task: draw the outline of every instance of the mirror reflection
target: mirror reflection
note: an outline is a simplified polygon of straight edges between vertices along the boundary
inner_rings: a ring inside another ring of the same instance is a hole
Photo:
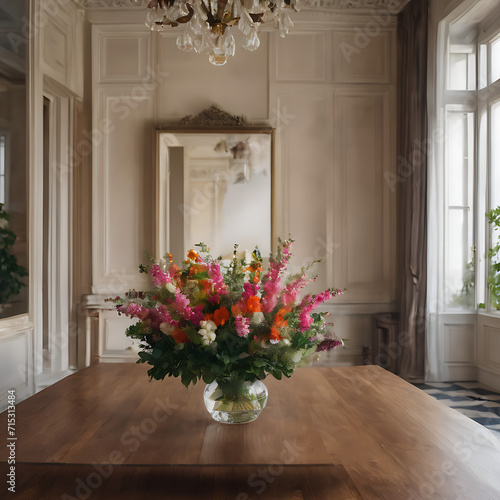
[[[196,243],[203,241],[211,247],[211,254],[231,258],[234,243],[238,243],[240,252],[251,252],[257,243],[263,255],[270,254],[271,247],[272,129],[257,132],[251,130],[195,132],[165,131],[159,134],[159,167],[165,184],[162,204],[168,217],[164,223],[166,227],[161,254],[169,250],[175,255],[182,255]]]
[[[2,28],[0,32],[0,319],[28,312],[27,273],[27,167],[27,102],[26,81],[27,39],[22,37],[23,22],[27,19],[27,2],[1,2],[0,7],[0,23]]]

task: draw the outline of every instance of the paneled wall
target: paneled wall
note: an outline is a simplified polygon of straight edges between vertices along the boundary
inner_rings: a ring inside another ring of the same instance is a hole
[[[73,305],[70,289],[72,284],[71,224],[72,154],[72,110],[74,101],[83,99],[84,80],[83,73],[83,39],[84,23],[83,10],[78,8],[75,3],[62,0],[31,0],[30,4],[31,32],[24,31],[15,41],[29,48],[28,83],[28,178],[23,181],[29,185],[29,225],[28,229],[29,261],[29,314],[16,316],[0,321],[0,412],[7,406],[7,390],[15,389],[18,402],[43,387],[40,376],[46,366],[50,372],[52,383],[67,369],[76,353],[71,351],[70,333],[73,325],[71,316]],[[50,181],[51,222],[44,220],[43,200],[44,192],[43,109],[44,95],[53,101],[50,138],[51,150]],[[44,283],[43,266],[44,229],[50,225],[46,235],[54,245],[49,265],[49,285]],[[45,314],[49,327],[46,352],[51,355],[44,363],[43,326],[44,322],[43,303],[44,286],[48,287],[50,295],[50,313]]]
[[[262,32],[260,49],[251,54],[238,47],[236,56],[223,67],[213,67],[205,57],[179,51],[175,45],[175,30],[153,35],[144,29],[141,12],[136,23],[114,24],[120,17],[96,10],[91,12],[93,72],[93,129],[102,131],[102,139],[93,149],[93,294],[88,300],[92,326],[94,360],[136,359],[123,335],[127,320],[114,318],[103,298],[147,285],[137,273],[137,266],[145,259],[143,250],[154,251],[154,184],[153,131],[158,125],[176,121],[187,114],[195,114],[215,103],[234,115],[245,115],[252,124],[270,124],[276,129],[277,151],[274,193],[276,234],[286,238],[289,234],[296,240],[294,265],[299,267],[321,257],[315,291],[333,286],[349,290],[325,308],[334,314],[337,334],[349,340],[346,349],[333,352],[329,361],[339,364],[361,363],[361,346],[372,344],[373,314],[395,310],[395,193],[387,179],[394,170],[396,122],[396,61],[395,18],[386,24],[360,48],[357,37],[371,17],[351,15],[323,15],[320,21],[305,16],[284,40],[272,32]]]

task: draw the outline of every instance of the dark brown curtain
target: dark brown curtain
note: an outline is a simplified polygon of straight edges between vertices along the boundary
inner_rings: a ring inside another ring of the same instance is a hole
[[[399,120],[397,173],[398,197],[398,269],[400,308],[400,344],[401,348],[398,366],[398,374],[408,380],[423,379],[425,367],[425,325],[427,269],[427,78],[428,0],[412,0],[398,16],[398,61],[399,73],[398,84]]]

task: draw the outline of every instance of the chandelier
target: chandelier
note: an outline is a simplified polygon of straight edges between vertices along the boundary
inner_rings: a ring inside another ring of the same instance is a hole
[[[289,12],[298,11],[302,8],[305,0],[130,0],[134,5],[146,5],[149,10],[146,20],[146,24],[152,31],[161,31],[167,26],[171,27],[184,26],[175,43],[179,49],[208,55],[209,61],[216,66],[224,65],[230,57],[235,55],[236,42],[233,31],[236,26],[241,34],[243,48],[250,51],[255,51],[260,45],[259,33],[261,26],[265,23],[273,21],[281,37],[285,37],[293,25]]]

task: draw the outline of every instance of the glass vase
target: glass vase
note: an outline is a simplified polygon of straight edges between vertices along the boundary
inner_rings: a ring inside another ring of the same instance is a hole
[[[213,419],[221,423],[234,424],[240,424],[252,422],[257,419],[260,413],[267,403],[268,395],[268,391],[265,385],[259,379],[253,382],[247,381],[219,381],[215,380],[210,384],[206,385],[204,392],[204,402],[207,409]]]

